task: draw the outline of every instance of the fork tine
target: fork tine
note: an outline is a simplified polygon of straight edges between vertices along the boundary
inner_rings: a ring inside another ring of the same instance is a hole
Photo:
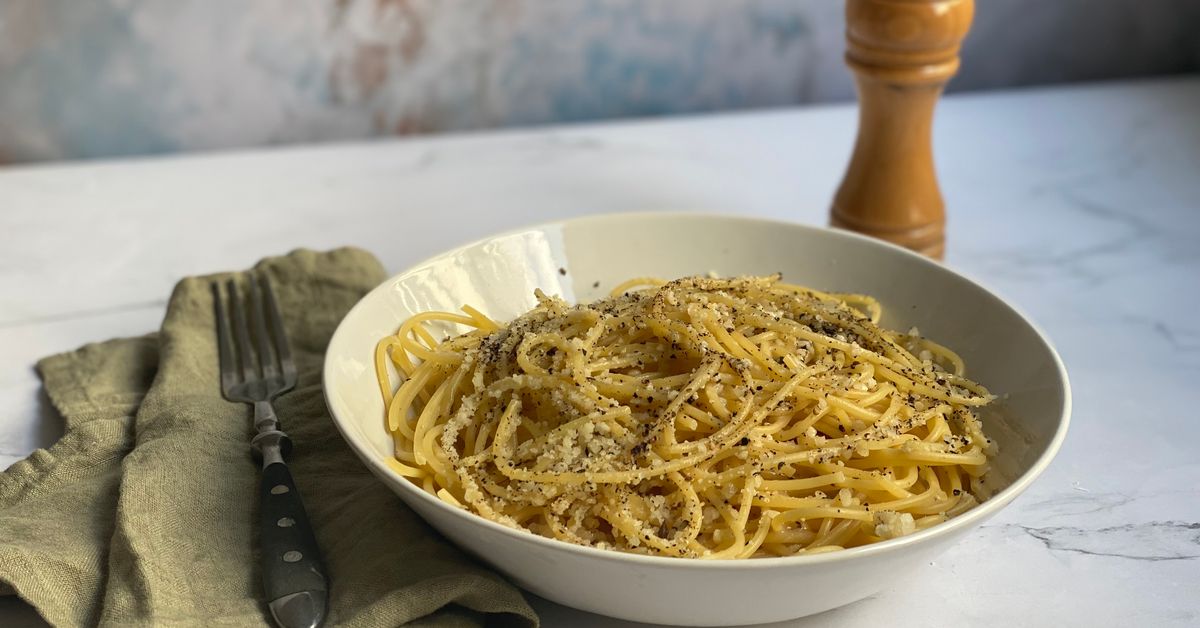
[[[297,371],[289,347],[281,317],[272,287],[266,276],[260,278],[268,312],[268,319],[278,352],[281,369],[286,387],[291,389],[297,382]]]
[[[221,295],[219,282],[213,282],[211,286],[214,304],[214,316],[216,320],[220,375],[223,394],[229,395],[237,382],[236,366],[234,364],[233,348],[226,318],[227,314]]]
[[[276,363],[275,354],[271,346],[271,340],[268,335],[264,311],[262,295],[256,277],[252,274],[249,279],[250,300],[252,304],[251,315],[254,326],[254,334],[257,340],[259,349],[258,356],[264,378],[270,380],[279,375],[279,370]]]
[[[256,368],[252,358],[254,351],[249,338],[248,327],[244,307],[238,293],[235,282],[231,279],[227,283],[227,290],[231,304],[234,333],[243,377],[243,381],[251,381],[257,379]]]

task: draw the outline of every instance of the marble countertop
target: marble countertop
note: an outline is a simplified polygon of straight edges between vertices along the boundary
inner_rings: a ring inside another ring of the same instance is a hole
[[[935,151],[949,216],[947,263],[1002,294],[1031,316],[1051,336],[1071,372],[1075,404],[1071,432],[1057,460],[1032,488],[994,519],[919,572],[867,600],[788,626],[1151,626],[1191,626],[1200,623],[1200,422],[1194,415],[1200,361],[1200,77],[947,97],[936,114]],[[834,106],[423,139],[0,170],[0,469],[55,439],[63,428],[42,394],[32,366],[37,358],[110,337],[142,334],[157,328],[172,284],[184,275],[246,267],[258,258],[302,246],[324,249],[349,243],[370,249],[394,271],[444,248],[527,222],[610,211],[681,209],[747,214],[822,225],[854,139],[855,107]],[[535,599],[547,626],[631,626]],[[40,625],[35,613],[13,598],[0,598],[0,625]]]

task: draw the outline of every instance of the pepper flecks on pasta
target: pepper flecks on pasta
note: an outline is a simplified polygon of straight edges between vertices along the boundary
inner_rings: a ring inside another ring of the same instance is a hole
[[[608,298],[577,306],[537,292],[537,306],[509,323],[496,323],[467,305],[462,314],[427,312],[412,317],[377,345],[376,367],[396,450],[392,468],[446,502],[502,524],[556,539],[599,548],[675,557],[730,558],[782,556],[835,550],[908,534],[969,510],[986,496],[981,482],[993,450],[973,409],[991,402],[989,391],[965,377],[962,360],[950,350],[920,336],[881,329],[879,303],[864,295],[829,294],[785,283],[777,276],[726,279],[687,277],[671,282],[641,277],[619,285]],[[436,322],[457,324],[469,331],[439,341],[429,327]],[[401,384],[395,387],[388,364],[400,372]]]

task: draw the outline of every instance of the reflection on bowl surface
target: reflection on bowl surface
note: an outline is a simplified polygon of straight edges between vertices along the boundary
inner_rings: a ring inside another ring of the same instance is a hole
[[[629,214],[585,218],[520,229],[447,252],[401,273],[370,293],[345,317],[329,346],[324,373],[327,401],[340,431],[370,469],[434,527],[535,594],[581,609],[638,621],[683,625],[737,625],[777,621],[820,612],[866,597],[927,561],[1009,503],[1045,468],[1065,438],[1070,404],[1066,372],[1048,342],[1027,319],[995,295],[938,264],[898,248],[849,233],[753,219],[691,214]],[[470,303],[495,320],[508,321],[535,306],[535,288],[576,303],[594,300],[629,277],[705,275],[712,272],[725,276],[784,274],[788,281],[821,290],[870,294],[884,306],[883,328],[905,330],[914,327],[959,353],[968,366],[968,375],[1000,398],[980,412],[987,434],[999,444],[988,480],[996,492],[988,501],[948,521],[896,539],[828,553],[735,561],[711,561],[638,555],[582,547],[508,528],[442,502],[391,469],[385,462],[393,448],[372,366],[375,344],[413,314],[430,310],[454,311]]]

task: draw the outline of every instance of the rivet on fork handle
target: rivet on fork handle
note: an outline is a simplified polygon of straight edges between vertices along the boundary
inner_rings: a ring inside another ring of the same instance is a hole
[[[265,462],[279,452],[265,447],[261,489],[260,535],[263,564],[263,580],[270,610],[278,624],[286,628],[314,628],[322,623],[327,612],[327,585],[317,543],[313,535],[306,512],[287,465],[282,462]]]

